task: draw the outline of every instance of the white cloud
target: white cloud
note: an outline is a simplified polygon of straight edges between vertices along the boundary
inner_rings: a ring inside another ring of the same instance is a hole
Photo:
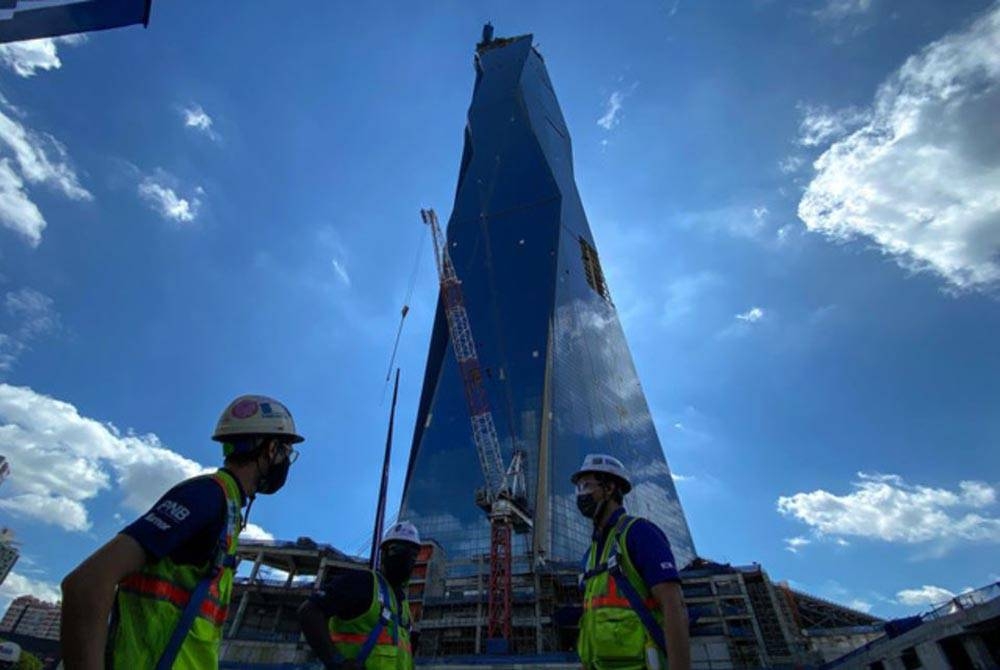
[[[22,353],[28,349],[32,341],[39,337],[58,331],[61,326],[59,314],[55,311],[51,298],[30,288],[22,288],[18,290],[6,293],[3,304],[5,313],[14,326],[6,333],[0,333],[0,373],[10,369]]]
[[[679,482],[683,482],[695,480],[695,476],[684,475],[676,473],[671,473],[671,477],[675,483]]]
[[[866,13],[871,9],[871,0],[824,0],[823,5],[813,12],[813,16],[821,20],[831,20],[835,21],[844,19],[848,17]]]
[[[681,226],[712,232],[722,231],[739,238],[755,239],[767,228],[766,219],[769,212],[768,208],[764,206],[733,205],[711,210],[705,210],[681,214],[680,221]]]
[[[27,577],[15,571],[11,571],[0,587],[0,611],[6,611],[11,601],[16,598],[23,595],[31,595],[41,600],[54,603],[61,600],[61,594],[56,584],[42,580],[38,580]]]
[[[191,128],[204,134],[214,140],[219,138],[213,127],[213,120],[204,110],[199,104],[194,104],[189,107],[182,108],[181,113],[184,119],[185,127]]]
[[[790,155],[780,160],[778,166],[780,171],[784,174],[790,174],[798,171],[806,161],[803,157],[795,155]]]
[[[606,110],[604,115],[597,120],[597,124],[606,130],[610,130],[620,124],[624,100],[634,92],[638,84],[637,82],[626,89],[619,89],[612,92],[606,104]]]
[[[71,165],[65,147],[51,135],[36,132],[22,124],[24,113],[0,94],[0,151],[12,153],[18,171],[10,157],[0,155],[0,225],[10,229],[23,236],[31,246],[37,246],[40,242],[46,222],[38,207],[30,198],[25,187],[25,182],[51,185],[73,200],[93,200],[91,193],[81,186],[75,171]]]
[[[275,536],[256,524],[248,523],[240,535],[240,540],[255,541],[273,541]]]
[[[806,523],[821,535],[850,536],[905,544],[938,543],[945,550],[959,541],[970,542],[1000,543],[1000,519],[971,510],[981,510],[995,503],[996,490],[982,482],[970,481],[960,483],[957,491],[907,484],[900,476],[858,473],[858,481],[853,483],[854,491],[841,496],[821,489],[780,497],[776,504],[780,513]]]
[[[765,313],[763,309],[755,306],[743,313],[734,315],[736,319],[748,323],[755,323],[759,321],[764,317]]]
[[[1000,102],[1000,4],[996,4],[967,28],[934,42],[909,59],[879,89],[861,127],[831,144],[815,162],[816,174],[799,203],[798,214],[808,228],[840,241],[861,237],[870,239],[908,271],[928,271],[942,276],[952,289],[983,289],[1000,281],[1000,133],[995,121]],[[818,145],[837,135],[825,124],[812,121],[804,136]]]
[[[60,142],[50,135],[37,132],[25,126],[18,120],[0,110],[0,141],[12,151],[24,178],[31,183],[41,183],[50,185],[60,190],[68,197],[75,200],[92,200],[93,196],[79,184],[78,177],[70,164],[66,149]],[[16,114],[8,104],[6,109]]]
[[[805,147],[815,147],[828,142],[839,139],[859,126],[870,120],[869,113],[852,107],[836,111],[831,110],[825,106],[799,105],[803,117],[800,123],[798,143]]]
[[[344,284],[344,285],[349,287],[351,284],[351,279],[344,266],[341,262],[336,259],[332,259],[332,265],[334,270],[338,277]]]
[[[784,540],[786,545],[786,550],[792,553],[798,553],[802,547],[810,545],[812,541],[802,536],[791,537]]]
[[[81,416],[73,405],[38,393],[29,388],[0,384],[0,440],[13,472],[5,483],[0,507],[12,513],[74,531],[86,531],[91,525],[85,504],[115,483],[122,497],[122,505],[130,511],[143,512],[171,486],[184,479],[206,471],[201,465],[163,447],[155,435],[123,434],[112,425]]]
[[[868,613],[870,612],[873,606],[872,604],[866,601],[859,599],[851,599],[847,604],[848,607],[857,611]]]
[[[41,212],[25,191],[23,181],[11,166],[9,159],[3,157],[0,161],[0,224],[25,237],[31,246],[37,246],[41,241],[42,232],[47,224]]]
[[[59,69],[62,64],[58,56],[57,44],[76,45],[86,41],[86,37],[82,35],[73,35],[55,38],[44,38],[10,43],[0,45],[0,62],[21,77],[30,77],[36,74],[38,70],[47,70]]]
[[[918,589],[907,589],[899,591],[896,595],[897,601],[901,604],[910,606],[931,605],[935,605],[946,602],[954,598],[957,595],[946,589],[937,586],[925,585]]]
[[[150,177],[143,178],[138,187],[138,192],[141,198],[145,201],[164,218],[181,223],[189,223],[196,218],[201,202],[197,196],[193,196],[190,200],[179,196],[174,189],[161,182],[162,177]]]

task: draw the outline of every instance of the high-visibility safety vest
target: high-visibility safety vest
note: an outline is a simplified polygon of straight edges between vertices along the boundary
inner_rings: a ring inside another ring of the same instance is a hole
[[[178,564],[165,557],[126,577],[119,585],[116,600],[115,625],[112,633],[110,667],[122,670],[169,668],[176,670],[199,670],[218,667],[219,647],[231,597],[236,552],[241,524],[241,492],[236,480],[227,472],[221,470],[207,476],[220,486],[225,496],[227,513],[215,558],[199,566]],[[196,613],[191,609],[192,620],[185,637],[180,637],[186,608],[193,594],[197,600],[207,585],[207,591]]]
[[[373,592],[372,601],[367,611],[353,619],[345,620],[335,616],[328,619],[329,636],[339,660],[350,659],[361,661],[365,670],[412,670],[414,666],[410,637],[411,613],[405,593],[401,604],[397,599],[393,590],[378,571],[373,571]]]
[[[665,654],[650,633],[643,619],[662,630],[663,620],[662,613],[629,556],[626,544],[626,532],[639,519],[623,515],[608,534],[601,548],[595,540],[591,545],[586,562],[587,571],[581,577],[584,590],[584,611],[581,619],[577,649],[581,660],[588,670],[657,670],[666,668]],[[630,588],[638,604],[646,610],[641,617],[623,591]]]

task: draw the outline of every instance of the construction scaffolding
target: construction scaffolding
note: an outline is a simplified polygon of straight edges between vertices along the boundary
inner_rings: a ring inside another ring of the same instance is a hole
[[[773,583],[760,565],[734,566],[698,558],[681,571],[682,588],[689,613],[693,667],[702,670],[816,665],[863,645],[882,634],[882,620]],[[368,569],[365,558],[349,556],[331,546],[301,538],[295,542],[242,542],[237,553],[241,564],[225,629],[220,668],[237,668],[281,664],[286,667],[308,667],[315,659],[298,628],[297,607],[331,579],[348,571]],[[450,561],[436,541],[424,539],[407,591],[414,623],[414,653],[425,664],[453,664],[465,658],[481,667],[487,650],[489,554]],[[512,610],[509,655],[495,662],[509,668],[513,662],[536,668],[573,667],[582,599],[578,584],[580,566],[574,563],[537,562],[531,571],[512,573]]]

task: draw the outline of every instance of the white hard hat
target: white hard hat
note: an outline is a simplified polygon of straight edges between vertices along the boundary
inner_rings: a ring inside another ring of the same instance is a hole
[[[381,543],[381,546],[393,541],[400,541],[414,544],[419,546],[421,542],[419,534],[416,527],[411,522],[403,522],[395,523],[385,535]]]
[[[304,438],[297,433],[291,413],[284,404],[270,397],[258,395],[245,395],[237,398],[228,405],[218,420],[212,439],[221,442],[226,442],[233,437],[258,435],[285,436],[292,443],[302,442]]]
[[[612,456],[604,454],[587,454],[579,470],[572,475],[571,482],[576,485],[578,479],[583,475],[589,473],[603,473],[611,475],[621,480],[622,486],[622,493],[627,494],[632,488],[632,484],[623,463],[618,459]]]

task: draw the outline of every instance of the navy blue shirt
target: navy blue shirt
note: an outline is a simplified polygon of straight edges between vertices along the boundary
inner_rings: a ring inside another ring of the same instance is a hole
[[[329,619],[334,616],[346,621],[362,615],[371,607],[372,599],[374,592],[374,575],[369,571],[353,570],[332,578],[326,587],[310,596],[309,600],[318,606],[325,618]],[[394,592],[397,602],[401,603],[403,599],[402,589],[390,586]]]
[[[647,519],[638,518],[627,531],[625,537],[625,545],[630,559],[648,588],[663,583],[680,581],[669,540],[659,527]],[[601,534],[595,529],[592,539],[598,542],[598,553],[602,550],[606,539],[618,521],[626,512],[624,508],[619,508],[610,516]],[[587,568],[588,550],[583,559],[584,572]],[[600,560],[600,553],[596,558]]]
[[[160,498],[148,512],[126,527],[121,533],[135,539],[143,548],[151,561],[168,557],[177,564],[202,565],[207,561],[214,560],[220,536],[226,522],[226,499],[222,488],[208,475],[189,479],[175,486]],[[238,480],[234,476],[241,495],[241,507],[246,497]]]

